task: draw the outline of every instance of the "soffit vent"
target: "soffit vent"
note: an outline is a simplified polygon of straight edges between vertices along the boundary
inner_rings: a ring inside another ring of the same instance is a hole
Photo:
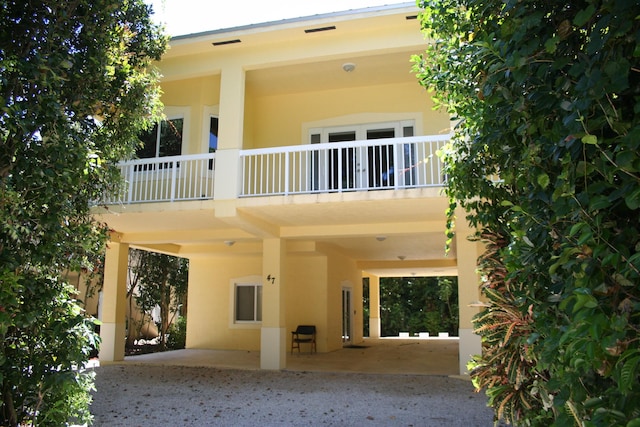
[[[329,26],[325,27],[321,27],[308,29],[306,29],[303,31],[308,34],[311,33],[321,32],[326,31],[334,30],[337,28],[334,26]]]
[[[233,40],[229,40],[217,42],[212,42],[213,46],[220,46],[232,44],[241,43],[241,40],[239,39],[231,39]]]
[[[416,15],[409,15],[404,18],[407,20],[414,20],[418,18],[418,16]]]

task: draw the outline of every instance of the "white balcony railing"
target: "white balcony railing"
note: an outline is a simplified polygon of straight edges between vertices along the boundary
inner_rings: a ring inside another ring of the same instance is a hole
[[[441,162],[437,153],[449,139],[448,135],[425,136],[278,147],[240,151],[241,182],[239,192],[239,197],[395,189],[441,186],[445,184]],[[166,157],[126,161],[117,164],[126,182],[121,194],[107,196],[103,202],[107,204],[121,204],[210,199],[214,198],[214,174],[216,157],[214,153],[208,154]]]
[[[448,135],[427,136],[316,144],[248,150],[241,151],[242,178],[240,197],[276,195],[392,189],[438,186],[444,185],[442,165],[437,153],[449,139]]]
[[[118,166],[125,181],[124,187],[121,194],[108,196],[104,202],[108,204],[121,204],[206,199],[213,199],[214,183],[215,153],[209,154],[176,156],[135,160],[120,162]]]

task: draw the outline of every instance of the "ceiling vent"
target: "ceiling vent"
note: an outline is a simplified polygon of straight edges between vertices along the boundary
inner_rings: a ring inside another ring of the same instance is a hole
[[[329,26],[325,27],[321,27],[309,29],[305,29],[304,32],[308,34],[311,33],[321,32],[326,31],[334,30],[337,28],[334,26]]]
[[[220,46],[238,43],[242,43],[240,39],[232,39],[234,40],[229,40],[217,42],[212,42],[213,46]]]

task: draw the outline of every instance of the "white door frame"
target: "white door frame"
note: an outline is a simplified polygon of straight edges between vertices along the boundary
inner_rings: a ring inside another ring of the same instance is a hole
[[[342,285],[342,342],[343,346],[348,346],[353,344],[353,290],[351,286]]]
[[[331,134],[354,132],[356,141],[367,140],[367,132],[374,130],[393,129],[396,138],[403,136],[403,129],[408,126],[415,130],[415,125],[413,120],[402,120],[404,121],[381,122],[361,124],[316,128],[309,129],[308,143],[311,143],[313,135],[319,136],[319,140],[314,141],[321,143],[328,143]],[[364,149],[354,151],[356,173],[354,186],[361,189],[369,180],[368,166],[369,168],[368,150]],[[315,164],[318,169],[314,174],[322,190],[329,189],[332,177],[329,159],[321,159]],[[346,189],[343,182],[335,183],[340,188],[333,188],[333,190]],[[394,153],[395,156],[402,153]],[[342,177],[338,177],[339,182]]]

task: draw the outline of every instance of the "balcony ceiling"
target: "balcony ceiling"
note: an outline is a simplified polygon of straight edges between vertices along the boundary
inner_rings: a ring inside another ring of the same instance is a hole
[[[412,276],[455,275],[455,245],[449,254],[445,255],[445,222],[446,198],[437,196],[439,189],[415,189],[402,191],[385,191],[239,199],[236,210],[225,213],[211,201],[119,206],[110,207],[109,211],[101,213],[98,217],[123,236],[123,240],[140,247],[191,257],[206,253],[214,253],[223,256],[234,254],[239,256],[256,254],[262,251],[262,239],[271,235],[278,235],[293,243],[291,247],[309,251],[307,243],[317,242],[317,250],[331,249],[357,261],[364,270],[380,276]],[[233,246],[225,246],[225,242],[234,241]]]
[[[248,92],[256,96],[269,96],[277,94],[287,94],[317,91],[337,90],[337,89],[401,83],[414,83],[418,88],[418,81],[412,70],[411,55],[420,53],[419,47],[414,50],[405,50],[397,52],[364,56],[347,56],[337,59],[308,63],[302,63],[262,69],[247,72],[246,81]],[[355,64],[355,69],[347,73],[342,66],[347,63]]]

